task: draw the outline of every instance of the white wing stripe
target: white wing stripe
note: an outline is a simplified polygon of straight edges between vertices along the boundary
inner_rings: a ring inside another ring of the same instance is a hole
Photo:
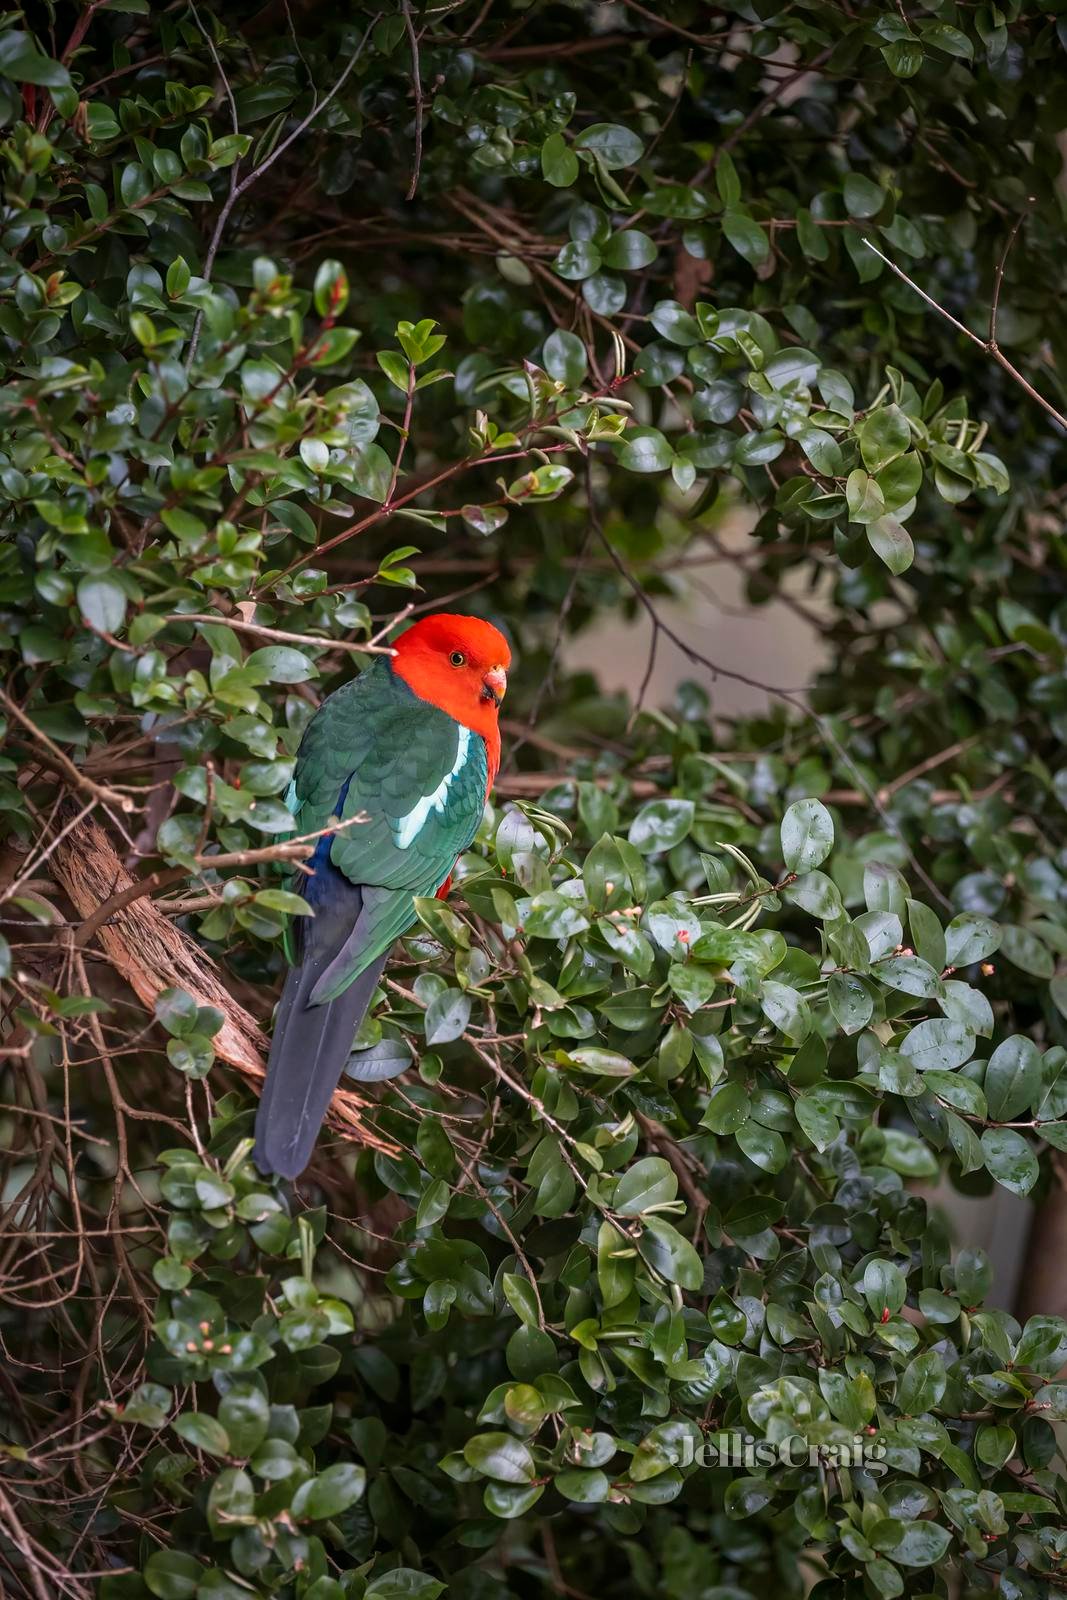
[[[442,779],[435,790],[429,795],[422,797],[408,813],[398,818],[390,819],[394,840],[399,848],[407,849],[418,836],[433,809],[440,813],[444,811],[452,782],[465,765],[469,753],[471,737],[470,730],[460,724],[456,761],[452,768]]]

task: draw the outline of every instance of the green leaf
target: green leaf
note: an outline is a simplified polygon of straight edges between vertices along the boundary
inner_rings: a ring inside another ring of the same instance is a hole
[[[876,480],[888,512],[894,513],[909,505],[920,489],[924,477],[920,456],[913,450],[892,460],[889,464],[877,471]]]
[[[1034,1371],[1046,1377],[1054,1377],[1067,1362],[1067,1321],[1058,1316],[1037,1315],[1028,1319],[1015,1354],[1014,1365],[1018,1369]]]
[[[985,1464],[997,1468],[1004,1466],[1015,1453],[1017,1445],[1016,1435],[1009,1426],[985,1423],[978,1429],[975,1441],[975,1453],[977,1458]]]
[[[800,1095],[795,1103],[794,1110],[798,1124],[819,1151],[825,1151],[840,1135],[840,1123],[823,1099],[816,1095]]]
[[[975,1035],[968,1026],[952,1020],[939,1018],[921,1022],[913,1027],[900,1044],[901,1053],[920,1071],[932,1069],[943,1072],[950,1071],[970,1060],[973,1054],[976,1042]]]
[[[350,1462],[338,1462],[296,1488],[290,1507],[292,1517],[297,1521],[330,1519],[339,1515],[361,1499],[366,1489],[366,1471],[360,1466]]]
[[[466,1030],[470,1019],[472,1008],[472,997],[457,989],[447,988],[432,999],[425,1013],[425,1036],[428,1045],[437,1045],[450,1042],[461,1037]]]
[[[869,1423],[876,1410],[876,1397],[873,1384],[867,1374],[861,1371],[854,1377],[824,1367],[819,1369],[818,1376],[819,1387],[836,1421],[857,1432]]]
[[[540,155],[542,173],[546,181],[555,188],[569,188],[575,181],[579,172],[579,160],[566,143],[561,133],[553,132],[542,143]]]
[[[789,872],[805,873],[819,866],[832,850],[834,842],[834,830],[832,818],[824,806],[816,798],[796,801],[790,806],[783,817],[780,830],[783,859]]]
[[[825,261],[829,256],[830,248],[826,232],[817,225],[809,209],[801,207],[797,213],[797,238],[804,255],[811,261]]]
[[[617,1052],[597,1047],[584,1047],[569,1052],[569,1063],[580,1070],[599,1076],[622,1078],[632,1076],[636,1069],[633,1063],[626,1057]]]
[[[124,589],[117,579],[105,574],[82,578],[78,584],[76,592],[78,608],[85,623],[99,633],[115,635],[122,626],[126,616],[127,597]]]
[[[272,645],[256,649],[245,661],[245,670],[251,674],[254,682],[291,683],[304,682],[317,675],[317,669],[304,653],[290,646]]]
[[[689,348],[703,342],[703,334],[698,320],[677,301],[660,301],[653,306],[650,319],[657,332],[665,339],[684,348]]]
[[[906,1521],[885,1520],[874,1524],[870,1532],[870,1540],[874,1547],[885,1552],[898,1565],[914,1568],[922,1568],[939,1565],[944,1559],[952,1540],[950,1530],[934,1522],[924,1520]]]
[[[243,1457],[251,1456],[266,1436],[270,1420],[270,1406],[262,1391],[250,1384],[233,1385],[220,1400],[218,1411],[219,1420],[226,1432],[231,1454]]]
[[[875,216],[881,209],[885,199],[885,192],[880,186],[861,174],[850,172],[844,176],[842,188],[846,208],[850,216],[864,220]]]
[[[618,453],[619,463],[628,471],[642,473],[665,471],[670,467],[674,454],[672,447],[660,431],[649,427],[636,427],[627,430]]]
[[[702,1287],[704,1278],[703,1265],[695,1249],[673,1226],[659,1216],[647,1215],[643,1218],[644,1230],[638,1242],[638,1249],[643,1259],[661,1276],[687,1290],[697,1293]]]
[[[241,1524],[251,1524],[254,1520],[255,1493],[252,1479],[242,1469],[226,1468],[216,1476],[208,1497],[207,1506],[208,1522],[217,1538],[231,1539]]]
[[[984,1084],[989,1118],[998,1123],[1016,1120],[1039,1099],[1042,1086],[1042,1055],[1033,1041],[1021,1035],[1015,1035],[1001,1041],[987,1063]]]
[[[342,264],[334,259],[326,259],[321,262],[316,272],[313,293],[315,308],[321,317],[338,317],[343,314],[349,299],[349,285],[347,275]]]
[[[943,1362],[935,1351],[927,1351],[913,1359],[903,1372],[898,1385],[896,1399],[899,1408],[905,1415],[919,1415],[932,1409],[939,1404],[947,1386],[947,1376]]]
[[[800,1045],[811,1030],[811,1016],[807,1003],[799,993],[791,986],[775,981],[767,980],[763,983],[760,1004],[765,1016],[791,1043]]]
[[[722,219],[723,233],[731,245],[752,267],[759,267],[770,258],[770,246],[766,233],[747,211],[739,207],[725,209]]]
[[[199,1021],[199,1007],[197,1001],[185,991],[177,988],[166,988],[157,995],[154,1008],[156,1017],[170,1035],[183,1038],[196,1031]]]
[[[923,49],[918,40],[897,40],[882,48],[881,53],[893,75],[904,80],[913,77],[921,70],[924,59]]]
[[[1001,924],[1000,932],[1001,936],[1000,951],[1012,964],[1028,974],[1039,979],[1048,980],[1054,976],[1055,966],[1051,952],[1030,929],[1009,923]]]
[[[921,24],[920,31],[923,42],[948,54],[968,60],[973,59],[974,51],[970,39],[960,30],[945,22],[937,21],[929,21]]]
[[[464,1446],[463,1455],[468,1463],[483,1475],[501,1483],[521,1485],[531,1484],[536,1474],[534,1460],[527,1446],[511,1436],[500,1431],[474,1435]]]
[[[878,473],[905,453],[911,442],[911,431],[906,418],[897,405],[891,404],[880,408],[869,415],[859,430],[859,441],[864,464],[870,473]]]
[[[544,367],[550,376],[572,388],[578,388],[587,374],[588,362],[585,347],[577,335],[563,330],[556,330],[546,339],[543,350]]]
[[[881,1258],[873,1258],[866,1263],[861,1286],[862,1291],[873,1314],[881,1319],[886,1311],[893,1315],[901,1310],[906,1296],[906,1281],[904,1275],[895,1264]]]
[[[161,1600],[195,1600],[198,1584],[205,1574],[205,1569],[202,1563],[191,1555],[176,1549],[158,1549],[153,1552],[145,1563],[143,1574],[146,1586],[152,1595]]]
[[[794,904],[820,920],[838,919],[844,911],[839,889],[832,879],[819,871],[802,873],[794,883],[787,888],[786,895],[790,904]]]
[[[1027,1195],[1036,1183],[1040,1172],[1037,1159],[1027,1141],[1015,1130],[1003,1128],[986,1128],[981,1135],[981,1145],[987,1170],[1001,1186],[1016,1194]]]
[[[988,959],[1000,946],[1001,932],[998,924],[985,917],[964,911],[952,919],[945,929],[947,963],[955,967],[966,966]]]
[[[591,125],[578,134],[574,142],[574,149],[592,153],[609,172],[634,165],[642,159],[644,151],[643,141],[634,133],[622,125],[602,122]]]
[[[647,802],[638,812],[629,830],[629,842],[643,855],[650,855],[672,849],[687,836],[693,824],[695,809],[693,800],[666,798]]]
[[[522,1275],[508,1273],[503,1275],[501,1282],[505,1298],[525,1326],[532,1327],[538,1326],[539,1316],[537,1299],[529,1279]]]
[[[560,276],[571,281],[582,281],[600,270],[602,260],[600,252],[596,245],[590,240],[576,240],[564,245],[555,259],[554,265]]]
[[[723,147],[717,153],[716,158],[715,175],[717,192],[725,207],[735,206],[741,197],[742,189],[734,161],[728,150]]]
[[[637,1162],[622,1175],[616,1186],[612,1201],[612,1209],[621,1215],[639,1216],[651,1208],[674,1200],[678,1189],[678,1179],[667,1161],[660,1157],[647,1157]]]
[[[742,1310],[724,1290],[719,1289],[708,1308],[707,1315],[712,1332],[716,1339],[729,1346],[737,1345],[745,1336],[748,1326],[747,1318]]]
[[[924,999],[939,998],[943,993],[943,984],[937,972],[926,962],[915,956],[893,956],[878,963],[875,972],[878,980],[888,988]]]
[[[65,67],[43,54],[32,35],[13,29],[0,33],[0,76],[20,82],[60,89],[70,87],[71,79]]]
[[[1038,1390],[1033,1401],[1034,1410],[1049,1421],[1067,1421],[1067,1381],[1051,1384]]]
[[[872,549],[894,575],[900,575],[912,565],[914,558],[914,544],[908,532],[895,517],[884,515],[867,524],[866,536]]]
[[[650,265],[658,254],[658,246],[648,235],[636,230],[625,230],[614,234],[602,248],[601,253],[604,265],[622,271],[636,271]]]
[[[831,1012],[846,1036],[856,1033],[865,1028],[873,1015],[874,1001],[868,985],[855,974],[835,973],[829,979],[827,997]]]
[[[885,504],[876,480],[860,468],[856,468],[848,477],[846,485],[846,498],[850,519],[858,524],[867,525],[879,521],[885,514]]]
[[[436,1600],[446,1587],[444,1583],[417,1569],[400,1566],[371,1577],[366,1589],[366,1600]],[[315,1600],[314,1596],[309,1595],[306,1600]]]
[[[719,1135],[734,1134],[745,1124],[751,1113],[751,1100],[742,1084],[737,1082],[722,1082],[714,1088],[701,1121],[702,1125]]]

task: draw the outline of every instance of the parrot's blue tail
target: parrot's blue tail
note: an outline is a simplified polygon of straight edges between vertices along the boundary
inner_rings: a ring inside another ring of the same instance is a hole
[[[350,938],[363,904],[363,891],[325,863],[316,866],[315,892],[307,894],[315,909],[314,918],[301,919],[298,962],[289,972],[276,1013],[272,1046],[256,1121],[254,1158],[261,1171],[295,1179],[306,1167],[331,1098],[351,1053],[353,1039],[367,1010],[389,953],[377,957],[337,998],[321,1004],[309,1004],[316,983]]]

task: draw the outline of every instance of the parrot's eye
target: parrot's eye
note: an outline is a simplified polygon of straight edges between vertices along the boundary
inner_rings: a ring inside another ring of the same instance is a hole
[[[462,651],[456,650],[451,653],[449,658],[452,666],[458,668],[466,664],[466,656]]]

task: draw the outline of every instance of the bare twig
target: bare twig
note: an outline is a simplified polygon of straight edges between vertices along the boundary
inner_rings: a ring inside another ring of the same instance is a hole
[[[275,861],[303,861],[314,853],[314,843],[321,838],[342,832],[353,826],[366,823],[370,818],[361,811],[350,818],[335,821],[323,829],[269,846],[215,854],[197,854],[192,859],[197,867],[204,870],[243,866]],[[83,947],[117,911],[148,895],[152,895],[189,876],[189,871],[184,865],[158,870],[147,877],[130,884],[99,906],[79,927],[75,940],[76,947]]]
[[[988,338],[983,338],[959,320],[917,284],[894,262],[872,243],[868,237],[863,242],[890,270],[928,305],[969,340],[994,359],[997,363],[1019,387],[1064,429],[1067,430],[1067,417],[1062,413],[1035,388],[1004,354],[997,342],[993,331]],[[1002,259],[993,305],[998,305],[1003,264]],[[1012,240],[1021,223],[1021,217],[1013,230]]]
[[[341,90],[357,63],[381,14],[376,12],[371,18],[358,44],[333,85],[321,99],[314,97],[311,109],[290,133],[274,147],[254,169],[238,182],[236,166],[231,175],[230,190],[218,216],[204,260],[203,277],[209,283],[222,238],[234,206],[281,156],[301,137]],[[186,363],[187,371],[195,356],[203,315],[198,313],[191,337]],[[209,47],[228,91],[228,85],[212,43],[209,39]]]
[[[997,323],[1002,285],[1008,257],[1013,247],[1027,212],[1019,214],[1009,233],[995,270],[994,291],[991,305],[988,341],[993,348],[997,343]]]
[[[164,619],[169,623],[199,623],[219,625],[276,641],[321,648],[341,650],[357,654],[382,654],[391,656],[396,653],[391,647],[379,645],[371,642],[365,644],[339,639],[301,634],[278,629],[226,615],[213,615],[194,613],[174,613]]]
[[[827,48],[811,59],[811,63],[800,63],[777,81],[764,97],[722,143],[693,182],[700,183],[713,172],[722,153],[731,151],[740,141],[766,114],[777,102],[789,87],[810,72],[817,72],[829,59],[832,54],[832,48]]]
[[[412,175],[406,197],[409,202],[415,199],[421,170],[423,140],[423,96],[418,39],[412,20],[409,0],[403,0],[402,11],[411,51],[413,93],[415,102],[414,155]]]
[[[134,801],[130,796],[108,786],[99,784],[90,778],[33,722],[31,717],[20,707],[4,689],[0,688],[0,703],[6,712],[30,734],[35,743],[47,752],[48,764],[55,767],[80,789],[93,796],[96,802],[114,806],[123,812],[130,813],[135,809]]]

